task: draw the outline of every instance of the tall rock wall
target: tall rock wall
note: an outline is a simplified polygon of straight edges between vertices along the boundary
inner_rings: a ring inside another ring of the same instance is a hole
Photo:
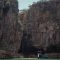
[[[0,0],[0,4],[1,2],[0,7],[0,13],[1,11],[0,16],[0,49],[3,50],[1,49],[6,50],[17,51],[20,46],[20,42],[21,32],[21,26],[19,22],[18,21],[18,4],[17,0]]]
[[[30,7],[28,11],[28,13],[26,13],[27,15],[25,20],[24,17],[22,17],[25,21],[26,19],[26,25],[25,25],[27,32],[27,33],[32,35],[32,39],[31,39],[33,42],[33,46],[41,47],[45,47],[44,48],[49,46],[51,44],[55,45],[53,44],[59,44],[60,42],[60,36],[59,38],[60,34],[60,2],[58,0],[56,1],[51,1],[39,2],[35,3],[32,5]]]

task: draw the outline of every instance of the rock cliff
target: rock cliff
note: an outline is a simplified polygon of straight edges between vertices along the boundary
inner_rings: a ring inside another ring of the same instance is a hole
[[[0,0],[0,49],[3,50],[13,51],[17,51],[20,46],[21,36],[21,30],[22,32],[21,27],[21,26],[19,22],[18,21],[18,10],[19,12],[18,7],[18,1],[16,0]]]
[[[50,1],[46,1],[42,2],[41,1],[36,3],[33,3],[27,11],[27,14],[26,12],[22,14],[20,14],[20,17],[22,17],[22,20],[27,22],[22,22],[24,23],[23,24],[25,23],[25,28],[27,32],[27,34],[31,34],[32,36],[31,41],[33,41],[33,46],[40,47],[38,48],[42,47],[45,48],[52,44],[55,45],[55,44],[59,44],[60,42],[60,36],[59,38],[60,34],[60,1],[58,0],[54,1],[55,0]]]

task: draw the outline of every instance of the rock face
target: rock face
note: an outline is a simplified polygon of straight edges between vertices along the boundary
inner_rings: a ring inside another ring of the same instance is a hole
[[[17,51],[18,47],[19,49],[20,43],[21,31],[20,27],[21,29],[21,26],[19,22],[18,21],[18,4],[17,0],[0,0],[0,49],[3,50],[1,49],[6,50],[13,51]]]
[[[32,5],[30,7],[27,13],[26,14],[26,19],[24,19],[24,16],[21,18],[25,20],[26,20],[26,25],[25,26],[27,33],[32,35],[32,39],[31,39],[33,42],[33,46],[41,47],[45,48],[49,46],[51,44],[55,45],[53,44],[59,44],[60,42],[60,36],[59,38],[60,34],[60,1],[58,0],[56,1],[51,1],[39,2],[35,3]]]
[[[26,27],[27,17],[28,11],[26,10],[20,10],[20,12],[18,16],[19,16],[19,19],[23,25],[23,28],[26,29]]]

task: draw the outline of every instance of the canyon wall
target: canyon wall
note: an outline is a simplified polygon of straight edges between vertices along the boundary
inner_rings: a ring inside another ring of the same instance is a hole
[[[26,32],[27,30],[27,34],[30,34],[32,36],[31,41],[33,42],[33,46],[40,47],[38,48],[42,47],[45,48],[52,44],[55,45],[55,44],[59,44],[60,42],[60,1],[58,0],[56,1],[47,1],[43,2],[39,1],[41,2],[34,3],[31,5],[27,11],[27,13],[25,12],[24,14],[24,11],[22,15],[20,12],[20,18],[21,16],[20,20],[23,21],[27,21],[22,23],[24,24],[25,23],[24,27],[25,25],[25,28]]]
[[[18,21],[18,14],[19,10],[18,9],[18,1],[16,0],[0,0],[0,49],[2,50],[13,51],[17,51],[18,50],[20,46],[21,36],[21,32],[22,32],[20,23]]]

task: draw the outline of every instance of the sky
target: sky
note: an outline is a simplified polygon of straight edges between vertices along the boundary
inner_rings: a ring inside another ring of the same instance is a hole
[[[28,7],[32,4],[34,3],[32,2],[36,2],[40,0],[18,0],[18,2],[19,10],[28,9]]]

